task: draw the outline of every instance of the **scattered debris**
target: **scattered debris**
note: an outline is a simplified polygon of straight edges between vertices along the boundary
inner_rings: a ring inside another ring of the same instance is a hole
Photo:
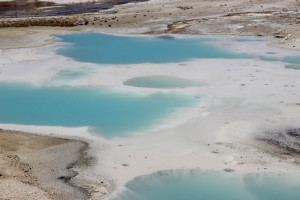
[[[194,9],[193,8],[193,6],[178,6],[177,8],[184,10]]]

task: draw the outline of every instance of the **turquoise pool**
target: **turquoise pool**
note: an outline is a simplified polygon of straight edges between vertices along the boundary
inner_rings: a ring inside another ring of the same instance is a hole
[[[96,33],[83,33],[79,34],[58,35],[62,42],[69,44],[65,45],[62,45],[57,54],[61,54],[79,61],[86,62],[106,64],[127,64],[150,63],[166,63],[186,61],[195,58],[229,58],[233,59],[244,58],[251,58],[251,56],[235,52],[229,50],[210,43],[208,43],[214,40],[205,38],[201,39],[182,39],[178,38],[174,39],[163,39],[167,37],[140,37],[120,36]]]
[[[138,177],[126,184],[126,190],[118,195],[117,197],[111,198],[111,200],[300,200],[300,175],[295,175],[291,176],[287,175],[267,174],[251,174],[243,176],[232,173],[220,172],[211,172],[195,170],[174,170],[172,171],[162,171],[152,174]]]
[[[223,39],[211,38],[180,38],[166,35],[158,36],[122,36],[98,33],[82,33],[78,34],[57,35],[57,36],[63,44],[58,50],[57,53],[74,59],[78,61],[102,64],[128,64],[151,63],[173,63],[186,61],[197,58],[213,58],[217,59],[221,58],[226,59],[256,58],[269,61],[282,61],[295,64],[300,64],[300,56],[282,57],[279,55],[275,57],[273,56],[258,56],[232,51],[229,49],[213,44],[214,41],[219,41]],[[264,40],[250,38],[231,39],[234,41],[244,41],[242,42],[260,41],[264,42]],[[271,51],[267,54],[273,54]]]
[[[71,87],[63,85],[70,82],[75,83],[79,79],[88,77],[99,71],[99,65],[89,65],[81,68],[61,70],[52,80],[45,82],[43,86],[37,87],[27,84],[0,83],[0,123],[32,125],[76,127],[81,126],[89,126],[91,132],[101,134],[105,137],[118,137],[127,136],[145,130],[167,118],[179,109],[194,106],[198,101],[195,97],[171,93],[158,93],[151,95],[141,95],[133,93],[117,92],[111,88],[83,87]],[[255,58],[250,55],[238,53],[213,44],[218,39],[196,38],[177,38],[169,36],[133,37],[94,33],[83,33],[57,36],[63,44],[58,48],[58,53],[78,60],[91,63],[114,64],[159,63],[179,62],[197,58],[226,58],[230,59]],[[123,84],[137,87],[170,88],[197,86],[197,84],[187,80],[170,77],[150,77],[137,77],[127,81]],[[280,60],[292,63],[299,63],[299,56],[279,58]]]
[[[108,138],[115,137],[124,137],[133,136],[136,132],[144,130],[166,118],[179,109],[192,106],[201,101],[195,97],[171,93],[157,93],[150,95],[142,95],[134,93],[115,91],[110,88],[88,87],[71,87],[67,86],[51,87],[36,86],[28,84],[22,84],[2,83],[0,86],[0,123],[30,125],[55,126],[75,127],[84,126],[89,126],[91,131]]]

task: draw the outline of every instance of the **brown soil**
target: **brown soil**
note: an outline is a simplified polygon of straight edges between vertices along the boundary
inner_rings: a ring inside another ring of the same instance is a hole
[[[84,199],[88,198],[88,192],[78,187],[75,187],[65,183],[74,177],[77,173],[71,169],[78,160],[84,160],[84,149],[86,148],[87,144],[83,142],[72,140],[34,135],[20,132],[0,130],[0,199],[10,199],[14,200],[18,199],[27,200],[25,199],[31,200],[35,199],[39,200],[44,199]]]
[[[58,26],[63,27],[86,26],[103,29],[113,29],[112,32],[117,29],[124,28],[131,30],[143,27],[149,30],[144,32],[150,34],[176,33],[179,34],[196,34],[205,35],[210,34],[260,36],[278,38],[275,45],[296,50],[300,50],[300,2],[293,0],[282,1],[278,0],[247,0],[243,1],[237,0],[230,1],[220,0],[216,1],[198,0],[191,0],[183,1],[174,0],[170,2],[145,3],[133,3],[117,5],[111,9],[95,13],[64,16],[42,17],[16,18],[4,19],[0,20],[0,27],[4,28],[7,27]]]

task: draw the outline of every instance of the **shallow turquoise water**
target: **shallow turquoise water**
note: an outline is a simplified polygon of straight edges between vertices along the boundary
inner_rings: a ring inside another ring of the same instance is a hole
[[[43,83],[45,85],[64,85],[64,84],[77,81],[79,79],[87,77],[99,72],[99,68],[98,67],[90,66],[91,67],[86,67],[71,69],[64,69],[60,71],[50,80]]]
[[[203,38],[205,39],[163,39],[164,37],[137,37],[119,36],[96,33],[82,33],[80,34],[58,35],[57,37],[69,44],[61,46],[58,53],[79,61],[106,64],[126,64],[149,63],[163,63],[180,62],[195,58],[232,58],[236,59],[241,58],[250,58],[249,55],[237,53],[229,50],[209,43],[212,39]]]
[[[152,95],[139,95],[135,93],[129,93],[113,91],[108,88],[86,87],[70,87],[66,86],[56,87],[39,87],[27,84],[16,84],[8,83],[6,84],[0,84],[0,123],[28,125],[62,126],[69,127],[90,126],[92,131],[109,138],[114,137],[131,136],[134,132],[143,130],[160,121],[160,120],[169,116],[178,109],[195,105],[199,100],[191,96],[186,96],[172,93],[168,94],[157,93]]]
[[[280,61],[289,63],[294,64],[300,64],[300,56],[296,56],[280,57],[281,56],[275,57],[271,57],[261,56],[259,57],[261,60],[272,61]]]
[[[242,53],[235,52],[220,46],[209,43],[219,39],[203,38],[176,38],[171,36],[145,37],[137,37],[121,36],[98,33],[79,33],[81,34],[57,35],[63,43],[68,43],[61,46],[57,53],[74,59],[80,61],[85,62],[105,64],[127,64],[150,63],[164,63],[181,62],[197,58],[220,58],[229,59],[252,58],[258,58],[262,60],[273,61],[282,61],[295,64],[300,64],[300,56],[282,57],[279,54],[278,57],[258,56]],[[244,39],[241,38],[232,40],[237,41],[247,42],[256,41],[267,42],[264,40],[244,38]]]
[[[234,175],[234,173],[218,172],[206,172],[195,170],[176,170],[172,171],[163,171],[149,175],[138,177],[126,184],[127,189],[112,200],[300,200],[300,177],[295,175],[291,176],[286,175],[266,174],[255,174],[243,176],[238,175]]]
[[[300,70],[300,64],[294,64],[290,65],[286,65],[285,68],[288,69]]]
[[[296,64],[300,64],[300,56],[292,56],[290,57],[286,57],[282,60],[285,62]]]
[[[139,77],[131,79],[123,83],[126,85],[134,86],[136,87],[155,88],[179,88],[186,87],[197,86],[198,84],[192,81],[184,79],[176,78],[176,77],[156,76],[149,76],[145,77]]]

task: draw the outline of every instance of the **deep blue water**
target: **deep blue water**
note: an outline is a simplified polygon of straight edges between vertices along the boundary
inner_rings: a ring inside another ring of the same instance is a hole
[[[192,96],[187,96],[170,93],[165,94],[159,93],[151,95],[139,95],[135,93],[130,93],[114,91],[109,88],[85,87],[70,87],[66,86],[56,87],[40,87],[27,84],[22,84],[2,83],[0,86],[0,123],[28,125],[62,126],[69,127],[90,126],[92,131],[108,138],[115,137],[132,136],[134,132],[141,131],[152,126],[152,125],[160,122],[160,120],[169,116],[178,109],[192,106],[200,101]]]
[[[223,172],[207,172],[195,170],[176,170],[172,171],[163,171],[148,175],[138,177],[126,184],[127,189],[112,200],[300,200],[300,176],[294,175],[293,176],[272,174],[252,174],[244,176]]]
[[[198,84],[192,81],[178,78],[174,77],[158,76],[148,76],[144,77],[139,77],[128,80],[123,84],[137,87],[154,88],[179,88],[186,87],[197,86]]]
[[[213,39],[178,39],[180,38],[172,39],[166,39],[166,37],[138,37],[120,36],[97,33],[80,33],[82,34],[57,35],[61,40],[70,44],[64,45],[58,50],[58,53],[79,61],[106,64],[127,64],[150,63],[166,63],[186,61],[195,58],[230,58],[234,59],[243,58],[250,58],[251,56],[231,51],[209,43]]]

